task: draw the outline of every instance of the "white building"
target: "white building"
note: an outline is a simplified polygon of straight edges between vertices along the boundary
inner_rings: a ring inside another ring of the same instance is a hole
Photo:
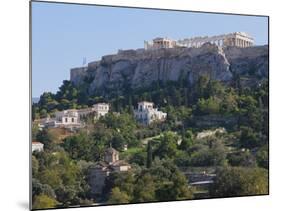
[[[57,112],[55,114],[56,121],[60,124],[64,125],[65,126],[72,125],[70,126],[78,125],[80,124],[78,110],[74,109],[68,109],[70,110],[65,110]]]
[[[36,141],[32,141],[32,152],[36,151],[40,152],[44,150],[44,144],[43,144],[40,142]]]
[[[105,103],[97,103],[99,104],[94,104],[92,108],[93,108],[93,109],[96,113],[98,118],[102,116],[105,116],[109,111],[109,104]]]
[[[74,109],[68,109],[70,110],[65,110],[56,112],[55,114],[55,118],[47,118],[43,124],[44,127],[50,127],[55,128],[60,127],[73,129],[74,128],[79,128],[83,127],[83,125],[79,117],[78,110]]]
[[[45,121],[40,122],[39,126],[42,127],[55,127],[74,128],[80,128],[84,126],[84,125],[81,119],[86,116],[92,113],[95,114],[96,118],[100,118],[102,116],[106,115],[109,111],[109,104],[103,103],[98,103],[89,108],[82,109],[76,110],[78,109],[70,109],[56,112],[55,114],[55,118],[47,118],[43,120]]]
[[[168,114],[161,111],[157,111],[159,110],[157,108],[153,108],[153,104],[154,103],[150,102],[143,101],[138,103],[138,106],[137,110],[134,110],[134,116],[136,120],[142,124],[148,125],[156,121],[165,121],[166,118]]]
[[[99,117],[104,116],[109,112],[109,104],[105,103],[96,103],[98,104],[94,104],[92,107],[78,110],[79,118],[87,116],[87,115],[92,113],[96,115],[97,118],[101,118]]]

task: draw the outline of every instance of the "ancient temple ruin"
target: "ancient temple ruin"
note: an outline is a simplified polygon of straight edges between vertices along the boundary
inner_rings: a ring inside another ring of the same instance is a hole
[[[159,49],[164,48],[185,47],[195,47],[197,48],[202,46],[203,44],[208,43],[216,44],[218,46],[223,47],[232,46],[239,47],[243,48],[253,46],[254,44],[254,40],[251,36],[244,32],[234,32],[234,33],[212,36],[203,36],[181,39],[183,40],[177,40],[177,41],[167,38],[163,38],[159,37],[154,39],[151,41],[144,41],[144,48],[147,50]]]

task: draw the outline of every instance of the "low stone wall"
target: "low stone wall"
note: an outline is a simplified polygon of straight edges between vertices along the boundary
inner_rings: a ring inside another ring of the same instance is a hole
[[[202,116],[197,116],[192,119],[192,123],[197,127],[201,128],[218,127],[232,128],[235,124],[236,126],[238,122],[238,117],[233,116],[217,115],[206,115]]]

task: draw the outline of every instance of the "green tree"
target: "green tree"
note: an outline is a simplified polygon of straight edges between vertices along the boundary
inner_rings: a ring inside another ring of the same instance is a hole
[[[55,95],[50,92],[44,92],[40,97],[38,104],[39,106],[46,109],[48,104],[53,101],[55,100]]]
[[[147,157],[147,152],[143,151],[139,151],[131,155],[131,157],[129,159],[129,163],[134,163],[140,166],[142,166],[146,165]]]
[[[207,96],[207,89],[209,82],[209,77],[206,75],[203,75],[199,76],[198,80],[195,86],[195,94],[196,92],[195,97],[198,98],[203,98]]]
[[[149,168],[151,167],[152,163],[152,158],[153,160],[152,155],[152,148],[150,140],[147,145],[147,160],[146,167]]]
[[[264,194],[268,194],[268,171],[264,169],[258,168],[254,168],[232,167],[227,167],[225,168],[221,168],[217,169],[216,176],[215,180],[210,192],[211,196],[221,197],[236,196],[255,195]]]
[[[37,135],[39,131],[39,128],[37,124],[32,124],[32,140],[36,140]]]
[[[112,189],[108,202],[110,204],[116,204],[129,203],[130,201],[129,202],[129,197],[126,193],[122,191],[117,187],[116,187]]]
[[[40,110],[40,118],[47,118],[48,116],[47,110],[43,108],[43,109]]]
[[[41,195],[35,196],[34,199],[32,207],[32,209],[44,209],[55,208],[58,204],[58,202],[54,199],[46,195],[42,194]]]
[[[259,107],[258,102],[253,96],[249,95],[243,95],[239,97],[238,101],[240,120],[241,120],[240,123],[241,125],[251,127],[257,131],[260,131],[262,127],[262,123],[264,123],[261,121],[262,117],[262,113],[260,108]]]
[[[83,195],[80,194],[85,192],[81,187],[86,187],[82,184],[84,184],[86,179],[83,175],[78,165],[72,160],[69,157],[64,151],[59,151],[61,152],[49,153],[44,152],[42,156],[38,159],[40,163],[41,169],[38,173],[37,179],[43,184],[49,185],[55,191],[57,198],[59,202],[66,206],[76,204],[78,204],[80,199]]]
[[[72,82],[68,80],[64,80],[62,85],[59,88],[59,90],[55,96],[57,100],[58,98],[59,100],[63,99],[66,99],[70,101],[77,98],[78,92],[76,88],[74,86]]]
[[[269,167],[269,160],[268,149],[268,145],[266,145],[262,147],[257,151],[256,157],[258,165],[263,168],[268,169]]]
[[[175,200],[192,199],[193,197],[193,191],[189,188],[187,186],[187,180],[185,176],[181,173],[178,171],[176,171],[172,176],[171,182],[167,182],[161,185],[160,188],[157,189],[156,194],[158,200],[163,201],[171,200]]]
[[[245,148],[252,149],[261,145],[261,140],[262,142],[260,135],[255,132],[252,128],[248,127],[241,127],[241,134],[239,142],[240,146],[240,147]]]
[[[32,105],[32,121],[36,120],[34,119],[39,119],[40,117],[39,113],[39,109],[37,105],[33,104]]]
[[[32,155],[32,177],[36,177],[36,176],[38,173],[39,166],[39,162],[36,158],[36,157]]]
[[[225,165],[226,163],[226,154],[227,150],[222,140],[215,138],[216,139],[211,139],[207,140],[207,144],[198,144],[193,146],[190,150],[191,156],[190,160],[190,164],[193,166],[218,166]]]
[[[47,169],[42,171],[41,171],[39,176],[38,177],[42,183],[50,185],[53,189],[55,189],[63,184],[61,183],[63,182],[61,176],[60,178],[59,172],[54,169]]]
[[[71,158],[77,160],[82,160],[91,161],[91,160],[95,161],[99,159],[102,153],[100,149],[101,148],[103,148],[103,145],[98,145],[98,144],[93,137],[89,137],[86,133],[82,132],[80,132],[80,133],[74,136],[67,137],[64,141],[62,145],[64,149],[68,152]]]
[[[150,173],[146,172],[142,172],[138,177],[135,184],[134,195],[133,203],[134,202],[144,202],[155,201],[155,184],[154,179]]]
[[[149,173],[154,176],[155,190],[155,195],[156,201],[178,200],[181,199],[189,199],[193,198],[193,190],[188,187],[188,181],[186,177],[180,172],[178,168],[172,161],[173,160],[155,160],[153,163],[152,168],[149,169]]]
[[[244,152],[238,151],[240,152],[232,153],[228,154],[227,158],[230,165],[233,166],[238,166],[251,167],[255,167],[256,165],[256,160],[254,156],[251,152],[247,151],[242,151]]]
[[[54,198],[55,200],[56,196],[54,190],[47,184],[41,184],[39,180],[33,178],[32,181],[32,198],[34,201],[35,196],[42,195],[40,194],[46,195],[51,198]]]
[[[78,196],[78,192],[81,191],[79,187],[72,185],[66,185],[64,186],[62,185],[56,188],[56,190],[57,200],[63,204],[63,206],[68,206],[73,204],[76,205],[80,203],[80,200]]]
[[[193,134],[191,130],[186,130],[182,135],[182,140],[179,146],[179,149],[182,150],[186,151],[192,146],[193,142]]]
[[[112,173],[106,178],[105,182],[105,186],[103,190],[103,195],[105,199],[108,198],[110,198],[111,193],[113,188],[118,187],[121,192],[126,193],[129,197],[128,199],[130,202],[133,196],[135,180],[134,176],[132,172],[128,171],[129,172],[116,172]]]
[[[200,98],[198,101],[197,106],[197,113],[202,115],[209,114],[215,114],[219,113],[220,109],[220,100],[218,98],[211,96],[213,97],[211,97],[207,99]]]
[[[164,132],[160,137],[159,139],[160,143],[158,147],[155,151],[155,156],[159,156],[159,158],[172,158],[176,156],[177,152],[177,143],[180,137],[172,132]]]
[[[53,149],[54,145],[54,139],[58,137],[53,136],[53,134],[48,131],[50,130],[46,129],[42,129],[44,130],[38,132],[36,138],[36,139],[44,144],[44,149],[50,150]]]
[[[230,114],[234,113],[235,114],[239,111],[238,106],[238,96],[231,87],[224,95],[222,99],[223,99],[221,103],[221,112],[226,114]]]
[[[123,113],[119,115],[113,113],[109,113],[99,121],[104,124],[107,131],[111,129],[113,134],[110,141],[111,142],[113,147],[121,151],[123,148],[124,144],[128,144],[130,146],[137,146],[140,144],[137,140],[134,132],[133,132],[136,128],[136,124],[134,118],[130,115],[126,113]]]

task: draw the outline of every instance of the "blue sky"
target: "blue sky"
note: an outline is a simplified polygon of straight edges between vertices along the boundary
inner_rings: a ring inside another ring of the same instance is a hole
[[[51,3],[33,2],[32,5],[32,97],[39,97],[43,92],[48,91],[55,93],[65,79],[69,80],[69,72],[70,68],[82,66],[83,58],[86,57],[87,62],[99,60],[101,56],[115,53],[120,49],[130,49],[143,48],[143,40],[150,40],[157,36],[168,37],[174,39],[180,39],[195,36],[203,36],[220,34],[238,31],[243,31],[248,33],[254,37],[256,45],[268,44],[267,23],[267,17],[228,15],[204,13],[185,12],[171,11],[109,7]]]

